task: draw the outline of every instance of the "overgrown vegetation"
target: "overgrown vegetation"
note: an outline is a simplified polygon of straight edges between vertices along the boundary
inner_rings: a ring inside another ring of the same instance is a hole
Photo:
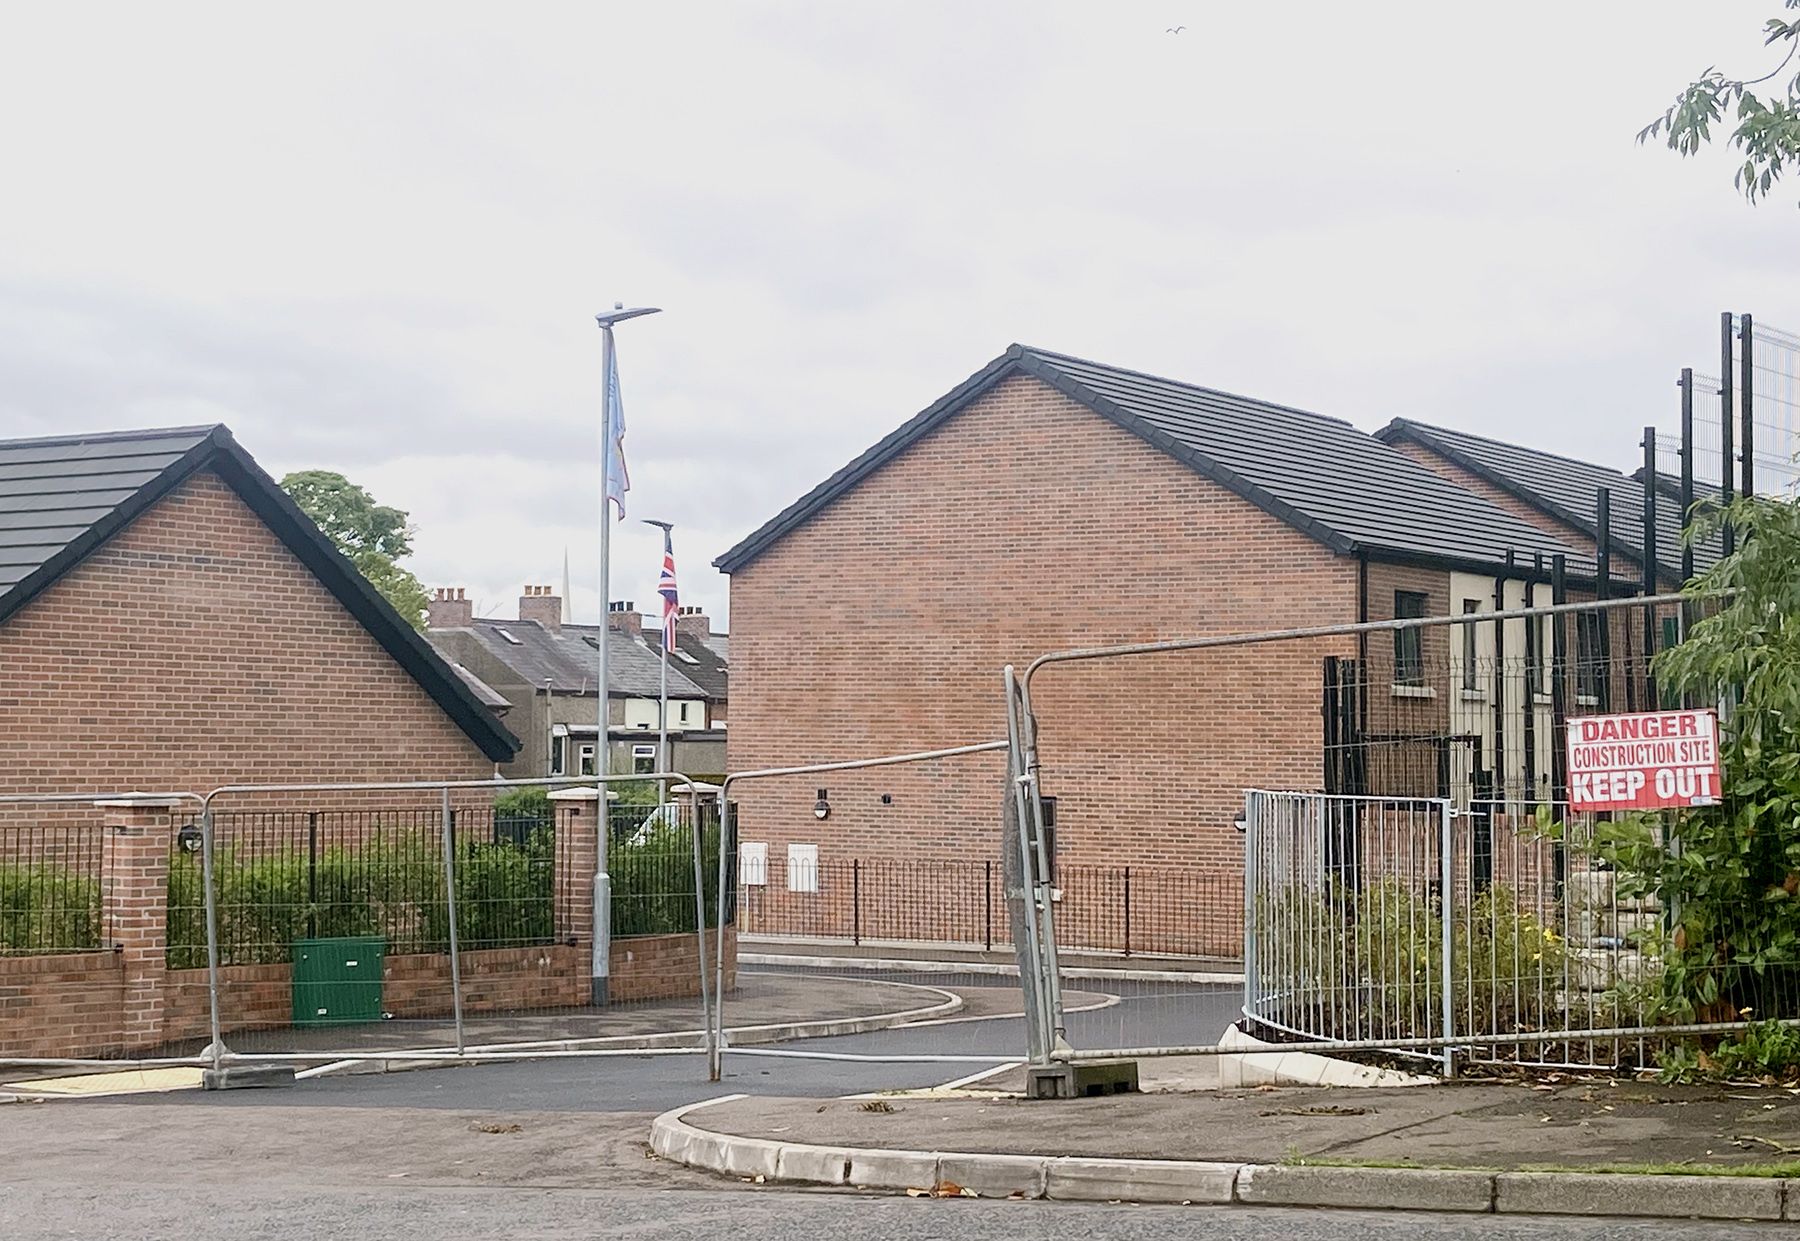
[[[1666,691],[1677,699],[1722,708],[1720,745],[1724,795],[1719,804],[1650,815],[1623,816],[1596,829],[1601,853],[1616,869],[1621,897],[1656,896],[1670,912],[1670,928],[1639,937],[1661,960],[1660,979],[1646,994],[1650,1019],[1670,1025],[1800,1017],[1800,504],[1753,497],[1702,523],[1697,538],[1728,520],[1738,531],[1738,549],[1689,587],[1697,608],[1710,608],[1680,644],[1658,654],[1653,668]],[[1800,1037],[1760,1025],[1706,1049],[1704,1045],[1668,1053],[1664,1061],[1676,1076],[1708,1066],[1756,1075],[1789,1074],[1800,1066]]]
[[[101,909],[99,885],[95,879],[50,863],[0,863],[0,956],[95,950],[101,946]]]
[[[1422,1037],[1436,1032],[1441,1024],[1444,980],[1441,908],[1436,894],[1422,894],[1389,876],[1363,888],[1353,904],[1315,889],[1295,889],[1260,908],[1261,942],[1281,941],[1294,986],[1286,1001],[1350,1037]],[[1543,1030],[1563,990],[1568,944],[1508,888],[1496,884],[1480,894],[1452,919],[1450,972],[1456,1022],[1494,1031]]]

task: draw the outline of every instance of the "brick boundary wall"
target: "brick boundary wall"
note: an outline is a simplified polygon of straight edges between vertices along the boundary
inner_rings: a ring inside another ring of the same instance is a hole
[[[145,1053],[210,1037],[209,980],[206,968],[168,970],[166,939],[167,871],[175,805],[152,799],[104,803],[105,865],[101,874],[102,922],[109,931],[109,947],[98,951],[0,958],[0,1056],[94,1058]],[[591,906],[585,898],[594,871],[592,843],[569,851],[572,864],[557,871],[558,943],[465,951],[460,960],[465,1014],[585,1007],[591,984]],[[697,947],[692,931],[615,939],[612,944],[610,999],[617,1003],[698,996],[700,986]],[[224,967],[220,972],[223,1032],[287,1027],[292,1018],[292,965],[276,963]],[[398,1018],[443,1017],[452,1012],[449,956],[437,954],[396,954],[385,959],[383,1009]],[[726,928],[726,986],[736,986],[736,932]],[[577,836],[583,824],[576,809],[574,830],[557,836]]]

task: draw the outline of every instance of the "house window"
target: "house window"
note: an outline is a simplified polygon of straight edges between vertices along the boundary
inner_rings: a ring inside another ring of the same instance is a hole
[[[1577,695],[1584,705],[1602,705],[1606,681],[1606,670],[1603,658],[1603,636],[1601,627],[1605,622],[1605,617],[1600,612],[1583,612],[1577,613],[1576,622]]]
[[[577,754],[579,766],[578,775],[583,776],[591,776],[596,774],[595,761],[596,747],[594,743],[580,743],[577,748]]]
[[[560,776],[565,774],[567,769],[567,745],[568,739],[565,734],[553,734],[550,740],[550,751],[549,774],[553,776]]]
[[[1528,703],[1537,695],[1543,693],[1545,681],[1543,652],[1545,647],[1544,636],[1545,617],[1526,617],[1524,625],[1525,664],[1526,668]],[[1537,601],[1527,596],[1527,606],[1538,606]]]
[[[656,772],[657,747],[650,745],[633,745],[632,750],[633,770],[634,774],[650,774]]]
[[[690,703],[686,701],[682,701],[679,705],[679,721],[683,724],[689,723],[689,715]]]
[[[1394,630],[1394,660],[1393,679],[1396,684],[1411,686],[1425,685],[1422,649],[1422,629],[1414,626]],[[1426,615],[1428,596],[1419,592],[1396,591],[1394,599],[1394,617],[1398,620],[1420,619]]]
[[[1479,689],[1477,646],[1478,626],[1472,621],[1466,621],[1462,628],[1462,689],[1473,691]],[[1472,617],[1480,611],[1480,604],[1475,599],[1463,600],[1462,610],[1465,617]]]

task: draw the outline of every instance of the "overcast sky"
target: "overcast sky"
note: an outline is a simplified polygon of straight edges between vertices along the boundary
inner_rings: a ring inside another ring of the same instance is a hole
[[[1779,0],[1510,3],[1086,3],[670,4],[31,5],[9,9],[0,75],[0,437],[224,421],[272,474],[314,466],[338,469],[414,515],[417,572],[428,585],[465,585],[491,614],[510,615],[523,582],[559,583],[565,547],[572,558],[578,619],[593,617],[600,339],[590,316],[616,299],[666,308],[619,331],[633,494],[615,549],[614,596],[652,599],[659,547],[639,516],[675,521],[685,600],[722,613],[727,590],[710,559],[1016,340],[1336,414],[1371,430],[1397,414],[1492,433],[1629,467],[1642,425],[1673,422],[1678,367],[1716,371],[1719,310],[1800,328],[1800,182],[1755,209],[1733,193],[1727,153],[1685,162],[1632,140],[1677,88],[1712,63],[1746,77],[1773,67],[1756,31]]]

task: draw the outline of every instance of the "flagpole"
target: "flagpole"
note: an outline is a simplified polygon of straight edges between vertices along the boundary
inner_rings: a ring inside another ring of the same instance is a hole
[[[609,999],[611,932],[609,853],[610,849],[610,821],[606,778],[610,769],[608,653],[610,621],[611,484],[615,451],[612,414],[615,400],[622,404],[622,396],[615,394],[616,362],[613,326],[623,320],[658,312],[655,308],[626,309],[616,301],[612,311],[595,316],[603,335],[603,384],[599,502],[599,624],[597,638],[597,729],[593,773],[596,779],[596,866],[592,894],[591,1002],[596,1006],[605,1005]],[[621,518],[623,514],[623,495],[618,497]]]
[[[668,680],[670,645],[670,624],[665,616],[661,629],[661,658],[660,675],[658,769],[665,772],[674,769],[668,743]],[[665,535],[663,572],[667,574],[672,555],[672,523],[648,519],[644,523],[659,528]],[[659,781],[659,804],[666,804],[668,800],[667,780]],[[668,601],[662,597],[664,579],[659,575],[658,594],[662,604],[659,613],[668,609]]]
[[[660,679],[659,731],[658,759],[659,770],[668,771],[671,767],[668,745],[668,685],[669,653],[665,631],[661,658]],[[667,780],[659,781],[659,804],[665,804],[669,801]]]

